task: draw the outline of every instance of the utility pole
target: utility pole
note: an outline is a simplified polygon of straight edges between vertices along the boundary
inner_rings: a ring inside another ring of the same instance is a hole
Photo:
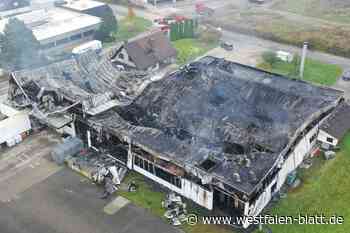
[[[304,42],[303,45],[301,60],[299,74],[300,78],[303,79],[304,71],[306,56],[308,47],[308,43],[306,42]]]

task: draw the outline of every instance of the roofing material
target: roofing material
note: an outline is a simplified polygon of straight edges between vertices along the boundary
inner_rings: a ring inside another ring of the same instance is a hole
[[[176,50],[171,44],[168,38],[164,35],[162,31],[157,30],[152,32],[148,32],[134,38],[126,43],[125,48],[127,50],[128,54],[132,59],[132,61],[136,64],[137,68],[143,70],[147,68],[155,65],[171,57],[176,57]]]
[[[185,168],[199,167],[207,158],[217,164],[208,171],[200,170],[213,177],[217,177],[243,192],[248,193],[252,192],[258,182],[263,178],[276,162],[284,149],[294,141],[300,131],[323,113],[336,106],[344,93],[325,87],[317,86],[298,80],[292,80],[282,76],[258,70],[254,68],[212,57],[205,57],[191,64],[163,79],[148,86],[143,93],[136,98],[131,105],[122,107],[90,119],[93,125],[99,125],[109,129],[122,138],[129,137],[133,144],[137,145],[148,152],[169,159]],[[241,182],[237,181],[233,175],[238,172]]]
[[[346,103],[344,102],[336,107],[335,111],[332,113],[322,125],[321,128],[323,130],[334,137],[338,139],[342,139],[348,131],[350,128],[350,106]]]

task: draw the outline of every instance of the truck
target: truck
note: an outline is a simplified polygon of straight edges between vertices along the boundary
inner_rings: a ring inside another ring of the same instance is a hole
[[[80,55],[85,53],[89,51],[96,51],[94,52],[99,53],[102,49],[102,45],[101,41],[97,40],[94,40],[87,42],[76,47],[72,50],[72,54],[75,55]]]

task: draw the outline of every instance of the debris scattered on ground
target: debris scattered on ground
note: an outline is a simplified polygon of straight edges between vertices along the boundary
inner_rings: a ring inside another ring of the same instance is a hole
[[[298,178],[296,178],[292,184],[289,186],[293,189],[294,189],[300,186],[301,182],[302,181]]]
[[[292,186],[295,181],[297,178],[297,172],[295,171],[293,171],[289,173],[286,180],[286,184],[289,186]]]
[[[304,160],[300,166],[300,168],[309,169],[312,165],[312,159],[308,158],[309,159]]]
[[[134,182],[136,181],[131,181],[129,185],[128,186],[128,192],[136,192],[138,187],[136,183]]]
[[[328,160],[335,158],[336,154],[334,151],[325,151],[324,153],[324,157],[327,161]]]
[[[165,217],[169,220],[171,224],[176,226],[182,224],[182,222],[186,221],[187,210],[186,209],[186,204],[182,202],[182,198],[174,193],[169,193],[171,194],[168,194],[165,201],[162,201],[162,207],[166,209],[166,213],[165,211],[164,216]]]
[[[104,191],[101,198],[106,198],[110,195],[116,192],[120,188],[118,187],[126,175],[128,169],[114,160],[110,155],[103,154],[90,150],[82,150],[78,155],[66,157],[65,161],[70,168],[78,172],[91,180],[95,183],[104,186]]]

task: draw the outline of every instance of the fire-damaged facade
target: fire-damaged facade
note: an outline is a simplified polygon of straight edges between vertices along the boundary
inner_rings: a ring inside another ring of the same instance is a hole
[[[210,210],[223,212],[232,215],[258,215],[284,183],[288,174],[299,166],[315,145],[320,124],[342,100],[343,93],[337,90],[309,84],[299,80],[294,80],[222,59],[211,57],[205,57],[161,78],[156,79],[144,73],[130,73],[117,71],[108,59],[91,56],[78,58],[53,64],[36,70],[26,70],[12,73],[10,81],[9,99],[18,107],[32,108],[32,114],[44,123],[61,131],[79,137],[85,141],[88,146],[110,155],[130,169],[134,170]]]

